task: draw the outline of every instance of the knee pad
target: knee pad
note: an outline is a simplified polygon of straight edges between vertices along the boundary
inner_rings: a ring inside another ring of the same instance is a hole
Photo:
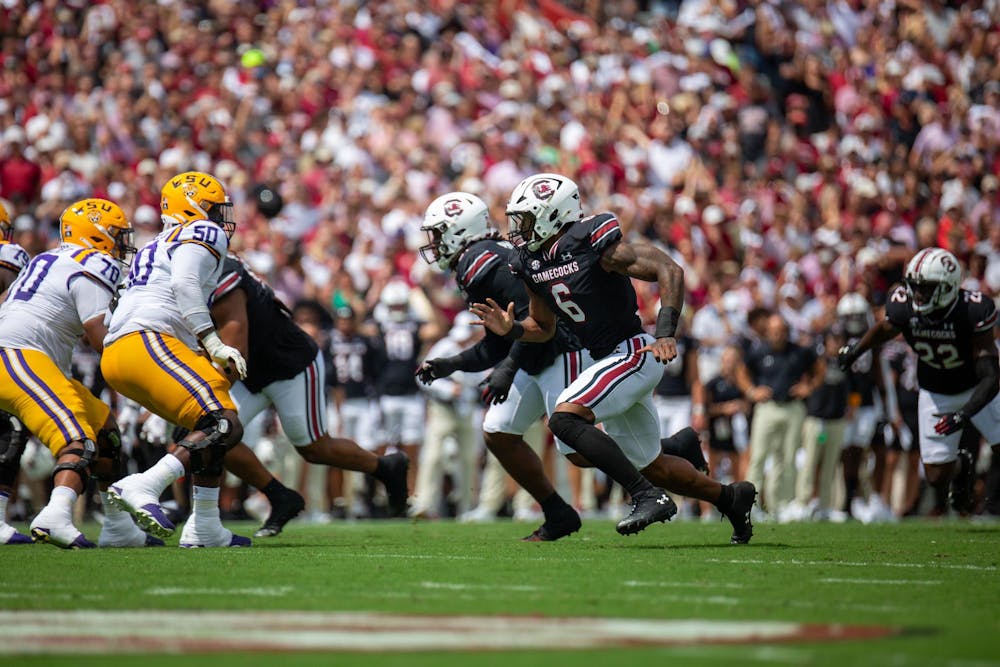
[[[102,429],[97,433],[97,457],[101,459],[107,459],[111,461],[110,472],[101,475],[95,467],[94,475],[99,481],[113,482],[121,478],[122,474],[121,441],[121,434],[118,428]]]
[[[222,474],[224,457],[227,451],[239,443],[242,436],[242,428],[238,421],[231,419],[222,411],[213,411],[202,416],[196,424],[193,432],[202,432],[206,437],[193,442],[186,436],[176,443],[190,451],[192,472],[197,475],[216,477]]]
[[[7,413],[0,413],[0,485],[7,486],[13,486],[19,469],[20,460],[30,434],[16,417]]]
[[[702,451],[697,433],[691,427],[687,427],[670,436],[661,440],[661,448],[665,454],[682,458],[690,462],[697,470],[705,472],[708,466]]]
[[[82,480],[84,487],[86,487],[90,477],[90,468],[97,457],[97,449],[95,443],[90,440],[83,440],[83,448],[75,448],[64,451],[61,455],[71,454],[81,457],[73,463],[63,463],[56,465],[53,471],[53,477],[61,471],[68,470],[75,472]]]
[[[579,435],[587,429],[585,428],[591,425],[586,419],[574,413],[568,412],[556,412],[549,417],[549,428],[554,435],[568,445],[576,441]]]

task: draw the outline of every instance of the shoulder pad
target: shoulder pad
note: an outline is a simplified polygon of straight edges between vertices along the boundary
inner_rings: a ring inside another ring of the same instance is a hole
[[[77,262],[87,276],[114,292],[119,285],[122,278],[123,268],[121,264],[106,254],[93,249],[79,249],[72,252],[69,257]]]
[[[582,223],[586,224],[589,234],[589,242],[599,253],[623,237],[618,219],[613,214],[607,213],[602,213],[581,221]]]
[[[0,267],[18,273],[26,267],[30,260],[29,256],[25,250],[17,244],[9,242],[0,242]]]
[[[998,312],[994,300],[978,291],[961,290],[960,295],[967,305],[967,315],[975,333],[980,333],[991,330],[998,322]]]
[[[208,250],[217,260],[221,260],[227,255],[228,247],[228,239],[223,229],[210,221],[199,221],[179,226],[167,236],[167,241],[176,244],[182,244],[189,243],[198,245]]]
[[[492,270],[501,264],[503,259],[501,249],[494,243],[476,243],[464,252],[456,265],[456,280],[462,286],[472,285],[486,276]]]

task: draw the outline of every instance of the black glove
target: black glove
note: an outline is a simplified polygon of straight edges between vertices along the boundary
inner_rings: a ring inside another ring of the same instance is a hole
[[[504,359],[479,386],[483,388],[481,400],[484,405],[499,404],[503,403],[507,398],[517,370],[516,365],[509,359]]]
[[[844,345],[838,352],[837,362],[840,369],[844,371],[848,371],[857,359],[856,346],[852,345]]]
[[[417,369],[415,373],[416,377],[424,384],[430,384],[433,380],[447,377],[457,370],[455,365],[449,358],[438,358],[424,361]]]
[[[952,413],[934,414],[933,416],[940,418],[933,428],[938,435],[949,435],[963,429],[966,417],[963,411],[960,410]]]

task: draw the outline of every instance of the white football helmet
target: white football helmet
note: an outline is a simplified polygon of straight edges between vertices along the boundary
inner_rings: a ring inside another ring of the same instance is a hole
[[[488,237],[497,231],[491,227],[488,206],[477,196],[461,192],[452,192],[436,198],[427,208],[421,230],[427,233],[429,242],[419,249],[422,257],[429,264],[437,263],[440,268],[447,269],[469,243]]]
[[[849,336],[861,336],[875,323],[870,306],[867,300],[859,293],[847,293],[838,301],[836,312]]]
[[[950,252],[941,248],[927,248],[917,253],[908,264],[904,276],[904,283],[914,311],[918,314],[923,315],[949,308],[957,299],[962,278],[962,270],[956,257]]]
[[[515,187],[506,209],[506,214],[510,221],[509,238],[516,246],[525,245],[530,251],[535,251],[565,226],[578,221],[583,218],[578,186],[570,179],[557,174],[543,173],[531,176],[523,180]]]
[[[392,280],[385,285],[380,295],[379,300],[380,304],[384,309],[385,314],[388,319],[393,321],[400,322],[404,321],[408,318],[409,312],[409,306],[410,288],[406,283],[398,280]]]

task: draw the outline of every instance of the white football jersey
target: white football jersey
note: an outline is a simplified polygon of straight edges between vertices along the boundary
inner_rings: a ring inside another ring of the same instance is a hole
[[[26,267],[30,260],[28,253],[18,244],[0,240],[0,267],[18,273]]]
[[[105,340],[105,346],[127,334],[140,331],[152,331],[169,335],[179,339],[194,350],[200,350],[197,337],[183,317],[171,284],[173,273],[172,254],[183,244],[194,244],[203,248],[215,258],[214,269],[206,275],[199,276],[202,293],[201,303],[208,304],[221,276],[224,258],[228,250],[228,238],[221,226],[209,221],[197,221],[164,230],[138,252],[133,260],[125,288],[111,317],[108,334]]]
[[[73,348],[83,333],[83,323],[104,315],[124,272],[120,262],[97,250],[64,244],[58,249],[41,253],[33,259],[9,288],[6,299],[0,308],[0,347],[36,350],[47,354],[69,378]]]

